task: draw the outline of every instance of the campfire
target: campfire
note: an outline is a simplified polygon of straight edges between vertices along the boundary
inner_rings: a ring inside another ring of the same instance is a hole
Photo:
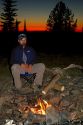
[[[48,101],[41,99],[43,98],[39,98],[38,100],[37,98],[37,102],[34,106],[30,106],[26,104],[26,105],[21,104],[23,105],[20,104],[19,107],[19,111],[24,114],[28,114],[29,110],[30,111],[34,114],[39,115],[46,115],[46,109],[52,106],[52,105],[47,102]]]
[[[29,109],[35,114],[44,115],[46,115],[46,109],[49,107],[51,107],[51,104],[50,104],[46,101],[40,98],[37,100],[37,105],[36,103],[35,107]]]

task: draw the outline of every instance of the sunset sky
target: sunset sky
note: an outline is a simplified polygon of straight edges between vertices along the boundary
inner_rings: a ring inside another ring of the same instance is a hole
[[[27,30],[31,31],[34,30],[45,30],[46,28],[46,22],[52,9],[54,8],[57,2],[59,2],[59,0],[17,0],[17,6],[18,10],[17,12],[18,16],[17,18],[20,22],[21,20],[20,26],[20,30],[24,29],[23,28],[23,24],[25,18],[26,19],[27,25]],[[77,32],[78,30],[81,31],[83,24],[83,0],[62,0],[72,11],[74,14],[75,18],[79,19],[78,20],[78,23]],[[2,9],[1,0],[0,1],[0,12],[2,12],[1,7]]]

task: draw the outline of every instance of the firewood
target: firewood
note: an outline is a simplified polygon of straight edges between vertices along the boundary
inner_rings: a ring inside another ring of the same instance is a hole
[[[55,97],[54,97],[49,100],[49,102],[53,105],[56,103],[58,105],[62,98],[59,96]]]
[[[62,69],[66,70],[72,68],[74,68],[83,69],[83,67],[79,65],[71,64],[65,68]]]
[[[59,80],[60,76],[61,75],[56,75],[48,84],[44,89],[42,92],[44,94],[46,94],[49,90],[54,89],[58,90],[59,91],[64,91],[65,88],[61,83],[57,82]]]
[[[71,120],[75,120],[73,121],[78,120],[83,118],[83,112],[74,112],[70,114],[69,119]]]
[[[83,118],[83,112],[80,112],[76,114],[75,119],[78,119]]]

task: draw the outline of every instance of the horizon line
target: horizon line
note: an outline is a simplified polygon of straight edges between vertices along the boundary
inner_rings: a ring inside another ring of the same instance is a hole
[[[9,32],[7,33],[12,32],[43,32],[56,33],[83,33],[83,31],[78,31],[80,30],[72,32],[68,32],[64,31],[66,32],[62,31],[58,32],[56,30],[56,32],[44,30],[29,30],[23,31],[25,30],[20,30],[18,31],[8,31],[10,32],[6,31],[0,31],[0,33],[5,33]]]

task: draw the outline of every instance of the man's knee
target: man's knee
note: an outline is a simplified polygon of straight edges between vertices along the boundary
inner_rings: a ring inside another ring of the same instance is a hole
[[[44,71],[45,71],[45,64],[43,63],[39,63],[39,67]]]
[[[11,68],[12,71],[15,71],[19,69],[20,65],[18,64],[13,64]]]
[[[43,63],[38,63],[33,65],[34,68],[32,69],[36,69],[37,71],[41,71],[39,70],[44,71],[45,69],[45,64]]]

